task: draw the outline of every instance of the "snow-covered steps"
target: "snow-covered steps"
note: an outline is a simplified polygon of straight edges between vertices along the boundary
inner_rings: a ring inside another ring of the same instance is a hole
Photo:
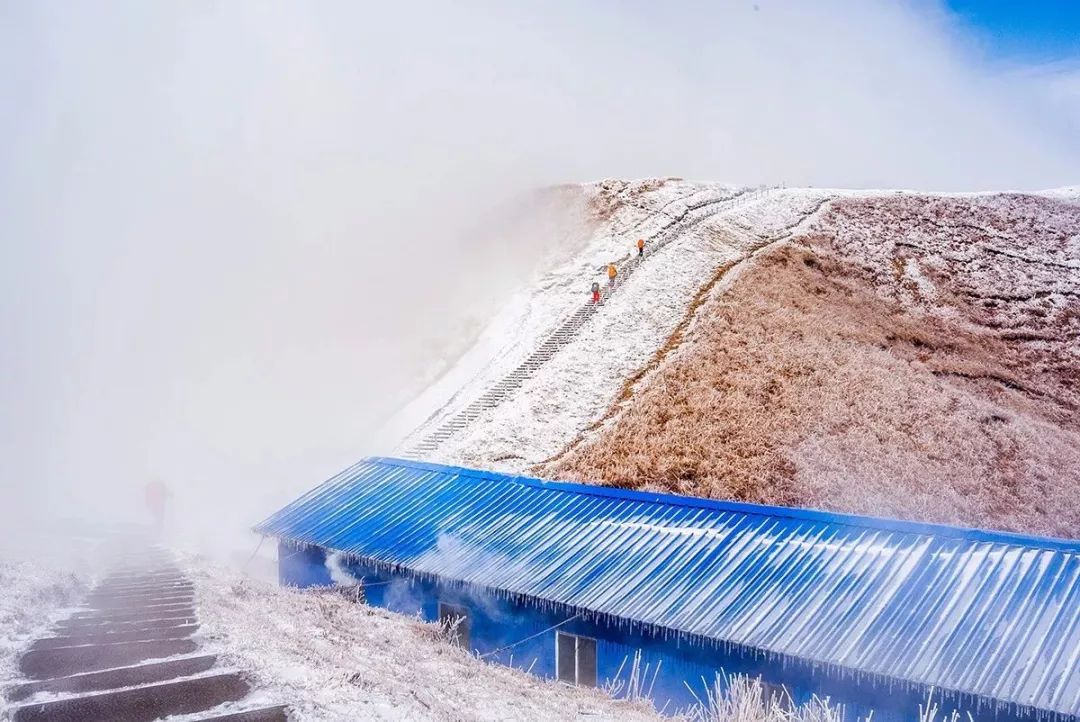
[[[187,714],[203,711],[223,703],[238,701],[247,696],[250,690],[248,683],[235,673],[230,673],[166,682],[120,690],[65,698],[54,701],[27,705],[17,709],[14,718],[16,722],[38,722],[66,720],[156,720],[170,715]]]
[[[45,693],[56,694],[90,692],[136,686],[200,674],[209,670],[218,662],[215,654],[182,658],[165,662],[152,663],[131,667],[126,667],[47,680],[20,684],[10,689],[7,695],[9,700],[15,702],[24,700],[36,694]]]
[[[31,645],[31,650],[39,650],[90,645],[104,645],[122,642],[144,642],[177,640],[190,637],[197,631],[198,627],[195,623],[177,626],[163,627],[152,627],[141,629],[92,633],[81,633],[69,636],[61,636],[39,639]]]
[[[20,669],[28,679],[50,679],[98,670],[131,665],[150,659],[157,659],[191,653],[197,649],[196,643],[189,639],[177,639],[119,643],[96,644],[31,650],[24,654],[20,661]]]
[[[18,667],[26,680],[4,691],[6,698],[17,706],[9,710],[14,722],[53,720],[108,720],[112,722],[138,722],[177,717],[186,720],[212,720],[238,722],[279,722],[287,719],[286,707],[248,699],[252,689],[247,680],[235,670],[219,668],[217,655],[199,654],[198,627],[194,586],[166,553],[152,550],[131,556],[88,595],[83,607],[55,626],[52,635],[36,640],[20,658]]]

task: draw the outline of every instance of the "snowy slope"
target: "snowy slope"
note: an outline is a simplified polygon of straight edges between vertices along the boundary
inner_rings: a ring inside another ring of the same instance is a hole
[[[1080,202],[1080,186],[1066,186],[1042,191],[1037,194],[1061,200],[1075,202]]]
[[[552,459],[606,416],[623,394],[624,385],[646,368],[682,322],[696,293],[727,267],[719,288],[732,284],[753,261],[753,255],[776,242],[811,229],[833,199],[927,198],[927,194],[899,190],[774,189],[742,196],[748,202],[716,204],[707,219],[675,237],[666,247],[650,257],[579,331],[576,336],[509,397],[453,433],[432,452],[423,452],[426,460],[518,472]],[[533,288],[520,291],[485,331],[480,342],[401,416],[416,427],[398,446],[397,453],[405,453],[507,376],[563,322],[585,303],[591,282],[606,283],[605,265],[628,258],[638,237],[652,238],[701,201],[731,198],[746,190],[719,184],[656,179],[630,182],[606,181],[581,186],[596,215],[595,231],[581,250],[549,272]],[[1037,194],[1063,200],[1080,199],[1080,189],[1071,186]],[[990,194],[944,193],[932,197],[963,199],[974,203]]]
[[[78,572],[48,564],[6,561],[0,560],[0,650],[0,690],[19,677],[16,663],[18,655],[34,640],[42,636],[52,623],[63,616],[66,609],[76,604],[88,587],[88,578]]]
[[[582,187],[597,213],[605,213],[605,204],[618,204],[612,218],[601,219],[592,235],[580,250],[556,265],[530,288],[523,289],[509,299],[505,306],[482,333],[476,345],[443,376],[391,422],[391,426],[409,435],[401,444],[402,449],[408,448],[430,429],[459,410],[517,365],[537,347],[546,336],[586,300],[589,287],[593,281],[606,282],[603,271],[609,263],[628,256],[637,238],[651,236],[673,222],[673,216],[690,203],[735,196],[741,190],[731,186],[677,182],[643,181],[628,183],[607,181]]]
[[[337,593],[293,590],[246,578],[229,569],[190,556],[185,563],[197,585],[204,642],[209,650],[218,652],[227,663],[247,672],[266,696],[265,703],[288,703],[297,722],[350,722],[354,720],[490,720],[523,719],[660,720],[645,706],[614,700],[602,692],[545,681],[510,668],[485,662],[443,641],[438,626],[356,603]]]
[[[517,472],[554,456],[588,426],[599,419],[620,394],[625,379],[647,364],[683,319],[696,292],[723,268],[747,259],[753,251],[788,235],[792,228],[836,193],[832,191],[775,189],[716,206],[718,211],[650,257],[569,343],[508,401],[489,411],[441,445],[428,459]],[[627,258],[637,237],[650,238],[668,226],[685,210],[704,201],[731,198],[743,191],[729,186],[672,181],[647,181],[619,185],[610,181],[585,188],[606,215],[586,247],[568,262],[548,274],[537,287],[519,295],[483,336],[487,340],[472,351],[432,392],[418,402],[437,409],[431,419],[403,442],[399,451],[407,449],[437,425],[483,393],[540,344],[549,331],[586,301],[588,287],[593,281],[606,282],[603,272],[607,264]],[[448,402],[443,400],[464,377],[468,377]]]

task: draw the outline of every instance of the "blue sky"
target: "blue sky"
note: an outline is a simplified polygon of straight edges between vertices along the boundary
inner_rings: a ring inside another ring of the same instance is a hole
[[[990,57],[1008,62],[1037,63],[1064,61],[1080,61],[1080,0],[947,0],[947,5],[956,16],[973,31],[984,50]]]

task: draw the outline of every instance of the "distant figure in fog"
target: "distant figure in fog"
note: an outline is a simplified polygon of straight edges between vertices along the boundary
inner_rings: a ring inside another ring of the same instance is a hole
[[[607,273],[609,280],[609,285],[614,285],[617,274],[618,273],[615,264],[609,264],[608,268]]]
[[[594,282],[591,289],[592,295],[592,302],[597,305],[600,301],[600,285],[598,282]]]
[[[640,238],[637,241],[638,257],[643,259],[643,254],[645,245],[645,241]]]
[[[168,488],[161,480],[155,480],[148,483],[144,488],[144,499],[147,507],[153,518],[156,530],[160,532],[163,528],[167,500],[170,495]]]

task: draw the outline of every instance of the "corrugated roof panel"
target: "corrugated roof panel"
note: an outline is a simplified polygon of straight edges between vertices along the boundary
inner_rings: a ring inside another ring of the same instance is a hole
[[[1080,714],[1080,542],[690,498],[559,483],[390,459],[368,459],[346,470],[258,525],[257,531],[435,575],[800,658],[971,693],[1066,714]]]

